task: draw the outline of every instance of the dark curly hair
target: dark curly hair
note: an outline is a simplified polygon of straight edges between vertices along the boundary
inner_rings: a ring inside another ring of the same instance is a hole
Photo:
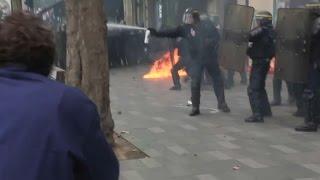
[[[38,17],[30,13],[24,12],[16,12],[4,18],[4,20],[0,23],[0,64],[17,64],[22,65],[26,67],[28,71],[40,74],[47,76],[50,72],[54,61],[55,51],[55,45],[54,40],[53,33],[40,17]]]

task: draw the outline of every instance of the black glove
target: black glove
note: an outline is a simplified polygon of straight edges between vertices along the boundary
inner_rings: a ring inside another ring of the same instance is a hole
[[[153,36],[154,36],[158,33],[157,32],[154,28],[148,28],[149,32],[150,30],[150,35]]]

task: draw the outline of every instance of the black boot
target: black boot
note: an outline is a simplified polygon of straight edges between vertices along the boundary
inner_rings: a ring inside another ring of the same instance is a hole
[[[222,103],[218,105],[218,109],[225,113],[230,113],[231,111],[227,104],[226,103]]]
[[[308,123],[306,124],[295,128],[296,131],[301,132],[317,132],[318,128],[318,125],[317,125],[313,123]]]
[[[172,87],[168,90],[179,91],[181,90],[181,86],[174,86]]]
[[[263,117],[260,115],[252,115],[252,116],[245,119],[245,122],[250,123],[263,123],[264,121]]]
[[[198,107],[193,107],[189,115],[191,116],[195,116],[200,115],[200,111]]]

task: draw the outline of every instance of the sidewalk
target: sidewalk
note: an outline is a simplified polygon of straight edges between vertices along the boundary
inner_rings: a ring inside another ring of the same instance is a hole
[[[237,85],[234,89],[226,91],[227,100],[232,110],[232,114],[225,114],[216,111],[216,100],[212,91],[202,91],[202,115],[198,117],[188,117],[189,107],[184,106],[190,95],[189,88],[185,85],[181,92],[174,92],[167,90],[171,85],[171,80],[142,80],[142,76],[147,71],[147,67],[132,67],[134,68],[116,69],[111,70],[111,104],[117,132],[128,131],[123,136],[150,157],[145,159],[121,161],[121,180],[320,180],[320,133],[297,133],[292,128],[302,123],[303,119],[294,118],[291,114],[295,111],[295,107],[285,106],[273,109],[274,117],[266,119],[266,124],[247,124],[242,120],[251,114],[245,86]],[[268,93],[272,96],[272,77],[268,81]]]

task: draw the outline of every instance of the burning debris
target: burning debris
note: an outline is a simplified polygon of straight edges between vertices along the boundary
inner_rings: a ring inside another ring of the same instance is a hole
[[[173,57],[174,57],[173,61],[171,61],[171,57],[170,52],[166,52],[160,59],[156,60],[151,69],[148,73],[143,76],[144,79],[152,79],[167,78],[171,77],[171,70],[173,66],[173,64],[176,64],[180,58],[178,54],[178,49],[176,49],[175,48]],[[183,71],[179,71],[179,75],[182,76],[186,76],[187,74],[184,70]]]

